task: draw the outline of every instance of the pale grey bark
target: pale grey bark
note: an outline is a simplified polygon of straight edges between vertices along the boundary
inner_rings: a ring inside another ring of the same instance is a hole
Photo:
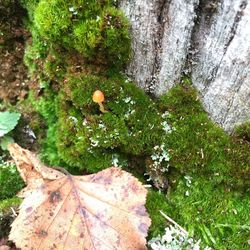
[[[205,108],[213,120],[230,132],[238,124],[250,120],[250,9],[250,5],[247,0],[200,0],[121,0],[119,4],[131,22],[132,47],[134,54],[127,71],[137,84],[146,91],[158,96],[164,93],[180,80],[184,67],[188,65],[194,86],[198,89]]]
[[[162,4],[161,0],[131,0],[127,1],[120,1],[120,7],[124,10],[125,14],[129,19],[131,24],[131,33],[132,41],[133,57],[129,66],[127,72],[135,81],[140,87],[148,91],[150,87],[154,73],[155,63],[157,51],[157,43],[159,43],[158,37],[159,31],[161,27],[159,21]]]
[[[127,72],[135,81],[140,87],[153,94],[159,95],[165,92],[173,86],[179,79],[186,60],[195,17],[195,10],[198,0],[127,0],[121,0],[120,7],[131,22],[131,27],[132,47],[134,54],[129,66]]]
[[[163,31],[164,33],[162,43],[162,54],[160,55],[161,63],[157,80],[158,87],[157,85],[154,92],[157,96],[167,91],[176,83],[180,80],[180,77],[184,68],[191,40],[191,36],[194,24],[194,20],[196,16],[195,10],[198,4],[198,0],[171,0],[169,8],[167,15],[167,22],[165,26]]]
[[[234,126],[250,119],[250,6],[247,1],[239,0],[225,0],[218,4],[215,8],[216,13],[212,16],[212,20],[206,20],[206,13],[202,14],[196,33],[194,36],[196,43],[196,49],[198,53],[194,56],[194,64],[192,68],[192,81],[199,91],[205,108],[214,120],[228,131],[232,131]]]

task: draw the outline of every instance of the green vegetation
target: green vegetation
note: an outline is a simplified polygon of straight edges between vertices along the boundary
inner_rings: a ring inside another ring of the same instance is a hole
[[[21,202],[21,199],[16,197],[12,197],[14,198],[11,198],[3,200],[0,199],[0,237],[4,237],[8,236],[11,224],[14,219],[14,217],[12,209],[15,211],[16,211]]]
[[[77,166],[80,168],[85,168],[91,172],[99,170],[108,167],[112,165],[112,159],[114,154],[126,154],[132,156],[151,155],[153,151],[153,147],[162,141],[162,134],[164,133],[161,123],[163,119],[158,113],[154,103],[147,97],[143,91],[139,89],[133,84],[126,82],[121,78],[108,78],[91,75],[79,75],[75,76],[67,76],[67,82],[65,85],[65,90],[60,92],[59,98],[58,115],[58,131],[57,144],[60,155],[65,162],[72,166]],[[99,106],[92,101],[92,94],[97,88],[105,92],[106,100],[104,104],[108,112],[104,114],[99,111]],[[152,126],[154,130],[152,134]]]
[[[14,128],[17,124],[19,119],[20,119],[21,114],[19,113],[12,113],[7,111],[5,112],[0,112],[0,137],[4,136],[5,135],[10,132],[10,131],[14,129]]]
[[[120,73],[130,56],[131,51],[128,31],[129,25],[123,14],[109,0],[91,1],[77,1],[55,0],[49,2],[44,0],[23,0],[22,4],[27,8],[29,19],[27,23],[33,39],[28,41],[24,60],[29,70],[30,76],[37,84],[27,100],[43,118],[45,126],[41,126],[40,118],[31,122],[31,127],[35,129],[41,147],[40,152],[41,158],[46,164],[65,167],[72,173],[88,173],[95,172],[113,165],[119,165],[136,175],[145,184],[153,184],[147,198],[147,208],[152,220],[149,238],[163,232],[167,223],[158,210],[161,210],[190,232],[196,238],[201,240],[203,246],[208,245],[218,249],[248,249],[250,226],[250,215],[247,209],[250,205],[249,191],[250,185],[250,128],[248,123],[236,129],[234,136],[229,136],[209,119],[203,109],[196,92],[187,79],[155,102]],[[22,188],[23,184],[13,167],[7,169],[4,163],[0,167],[0,199],[8,199],[0,203],[0,212],[3,206],[10,207],[13,202],[9,198]],[[93,92],[98,89],[105,94],[104,106],[108,113],[100,112],[98,104],[92,101]],[[146,182],[144,173],[148,173],[152,180]]]
[[[34,1],[27,1],[23,0],[23,5],[28,9],[30,26],[33,38],[33,42],[29,50],[31,54],[37,54],[39,58],[43,53],[43,49],[58,49],[63,50],[67,53],[73,53],[74,50],[78,51],[85,59],[94,64],[108,65],[119,70],[125,65],[129,58],[130,54],[130,40],[128,30],[129,24],[121,12],[113,6],[112,2],[107,0],[103,1],[74,1],[70,2],[65,0],[56,0],[50,1],[50,5],[46,0]]]
[[[175,87],[166,95],[161,97],[159,101],[159,106],[162,111],[167,110],[171,113],[168,116],[168,121],[174,128],[171,134],[167,135],[166,143],[171,153],[171,167],[168,177],[170,181],[170,188],[168,193],[165,198],[158,199],[150,193],[148,199],[148,207],[150,214],[153,219],[153,231],[155,225],[161,225],[166,223],[165,219],[155,212],[160,209],[182,226],[198,239],[202,239],[202,246],[208,245],[216,249],[249,249],[250,221],[250,215],[249,211],[250,203],[249,185],[250,169],[250,144],[239,137],[231,137],[224,132],[219,127],[212,123],[203,109],[197,97],[196,91],[188,84],[186,83]],[[155,204],[151,201],[155,201],[156,207],[150,208]],[[246,131],[245,125],[243,131]]]
[[[162,124],[165,120],[161,116],[152,100],[141,90],[122,76],[119,72],[130,58],[130,39],[128,33],[128,22],[120,11],[116,9],[111,1],[80,1],[72,3],[62,0],[53,0],[48,6],[47,1],[42,0],[38,2],[22,1],[30,14],[29,26],[32,34],[32,43],[28,44],[24,60],[29,69],[30,73],[39,83],[39,87],[44,93],[38,99],[34,91],[29,98],[35,108],[45,119],[47,126],[47,135],[42,144],[41,157],[47,164],[67,166],[71,168],[85,169],[89,172],[95,172],[112,165],[114,160],[122,161],[130,158],[143,156],[144,160],[155,152],[154,147],[161,144],[163,140],[164,128]],[[97,104],[92,101],[93,92],[98,89],[103,90],[105,97],[105,106],[109,113],[102,114],[99,110]]]
[[[163,233],[165,228],[168,224],[165,218],[161,215],[160,211],[164,211],[165,212],[169,211],[169,205],[166,198],[165,194],[163,194],[158,191],[154,190],[149,190],[147,197],[147,201],[146,206],[147,210],[150,215],[151,221],[151,226],[149,230],[149,234],[148,238],[150,239],[150,238],[158,236],[158,235]]]
[[[161,97],[159,104],[160,110],[168,110],[170,114],[167,121],[174,127],[174,131],[169,135],[166,141],[167,146],[171,153],[171,157],[174,167],[183,173],[193,173],[211,177],[215,183],[223,183],[227,184],[229,188],[233,189],[240,186],[245,189],[249,189],[250,179],[250,144],[242,139],[235,137],[231,137],[211,121],[203,109],[199,100],[198,100],[196,91],[188,84],[184,84],[176,87],[166,95]]]
[[[16,168],[13,164],[5,162],[1,156],[0,161],[0,188],[1,186],[0,193],[0,200],[2,200],[13,197],[24,185],[24,184]]]
[[[238,190],[233,191],[222,185],[218,185],[213,180],[212,176],[204,176],[197,174],[187,174],[182,176],[168,197],[169,208],[165,210],[167,214],[182,226],[192,235],[196,238],[202,240],[202,246],[208,245],[216,249],[234,250],[237,249],[249,249],[249,244],[248,244],[250,228],[250,216],[249,212],[250,202],[249,193],[244,193]]]
[[[14,218],[13,213],[11,209],[12,208],[16,209],[20,203],[21,199],[20,199],[15,196],[19,190],[20,191],[24,186],[24,183],[21,178],[19,173],[16,168],[16,166],[11,163],[4,161],[4,160],[2,156],[0,156],[0,238],[8,235],[10,225]]]

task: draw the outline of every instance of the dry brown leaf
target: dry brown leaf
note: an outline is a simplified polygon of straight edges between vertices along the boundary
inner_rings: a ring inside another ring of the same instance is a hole
[[[143,186],[135,177],[119,168],[112,167],[95,174],[84,176],[76,176],[61,174],[58,179],[57,175],[53,170],[52,177],[48,175],[46,181],[35,188],[32,183],[32,191],[27,195],[20,207],[20,213],[13,223],[11,232],[9,238],[15,242],[18,248],[31,250],[68,249],[106,250],[110,249],[139,250],[146,249],[146,242],[147,230],[151,223],[144,206],[147,192]],[[21,170],[25,173],[27,183],[28,183],[29,173],[35,170],[42,176],[44,176],[44,169],[48,173],[48,168],[39,164],[39,168],[32,166],[33,163],[37,164],[37,160],[29,159],[30,155],[27,150],[23,151],[18,145],[15,145],[15,151],[12,147],[12,156],[16,159],[20,159],[16,163]],[[27,152],[22,157],[17,155],[23,152]]]
[[[13,144],[8,145],[8,149],[12,157],[15,161],[18,170],[22,178],[26,184],[26,188],[22,190],[19,194],[20,197],[24,197],[26,193],[31,191],[35,188],[49,181],[53,180],[58,179],[64,176],[61,172],[51,168],[49,168],[42,164],[40,162],[35,155],[35,154],[29,151],[24,149],[17,144],[13,143]]]
[[[0,245],[0,250],[10,250],[11,248],[7,245],[2,245],[1,247]]]

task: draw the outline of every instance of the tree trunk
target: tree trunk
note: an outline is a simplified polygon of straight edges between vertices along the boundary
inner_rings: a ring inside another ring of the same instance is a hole
[[[127,72],[141,88],[148,92],[158,96],[166,92],[175,84],[179,82],[183,72],[189,72],[194,86],[198,89],[200,96],[205,108],[213,120],[219,124],[227,131],[231,132],[236,125],[250,120],[250,26],[250,6],[247,0],[217,0],[212,1],[206,0],[201,1],[196,0],[122,0],[118,3],[131,23],[131,29],[133,56]]]

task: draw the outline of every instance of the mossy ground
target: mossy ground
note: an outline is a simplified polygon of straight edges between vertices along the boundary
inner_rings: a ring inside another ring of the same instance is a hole
[[[24,184],[14,164],[6,163],[1,157],[0,159],[0,238],[8,235],[9,229],[9,227],[14,218],[12,209],[16,210],[16,209],[20,203],[20,199],[15,196],[18,191],[24,187]]]
[[[173,125],[175,129],[168,137],[166,143],[171,153],[171,161],[172,171],[169,172],[170,188],[167,195],[150,192],[147,205],[153,221],[153,226],[150,231],[153,236],[166,221],[158,212],[160,209],[182,226],[198,239],[202,239],[202,246],[208,245],[216,249],[230,249],[234,250],[249,249],[250,229],[250,194],[249,190],[250,164],[250,146],[249,142],[245,140],[241,133],[235,133],[235,136],[229,136],[210,120],[202,108],[196,92],[190,85],[185,83],[174,88],[166,95],[159,100],[159,108],[169,110],[168,122]]]
[[[66,167],[72,173],[89,173],[96,172],[115,163],[137,176],[142,182],[147,183],[144,173],[149,171],[155,187],[163,187],[161,193],[155,188],[148,189],[147,208],[152,219],[149,237],[162,233],[167,223],[158,211],[162,210],[197,238],[202,240],[202,245],[208,245],[218,249],[248,249],[250,236],[249,200],[250,176],[250,159],[249,128],[247,124],[236,130],[234,136],[229,136],[209,119],[203,109],[196,92],[186,80],[156,101],[151,100],[145,93],[119,73],[130,57],[130,41],[128,33],[129,24],[121,12],[116,9],[112,1],[89,1],[89,5],[85,7],[85,1],[77,1],[53,0],[50,5],[44,0],[21,0],[28,13],[29,19],[26,23],[33,37],[28,41],[24,61],[28,68],[32,80],[37,86],[20,106],[27,107],[31,104],[39,115],[30,123],[39,140],[41,158],[46,164]],[[97,104],[92,102],[92,93],[97,89],[103,90],[106,98],[104,104],[109,113],[101,113]],[[4,194],[2,199],[11,198],[22,185],[13,190],[6,183],[8,194]],[[12,204],[10,199],[3,203]],[[12,178],[19,178],[15,174]]]

